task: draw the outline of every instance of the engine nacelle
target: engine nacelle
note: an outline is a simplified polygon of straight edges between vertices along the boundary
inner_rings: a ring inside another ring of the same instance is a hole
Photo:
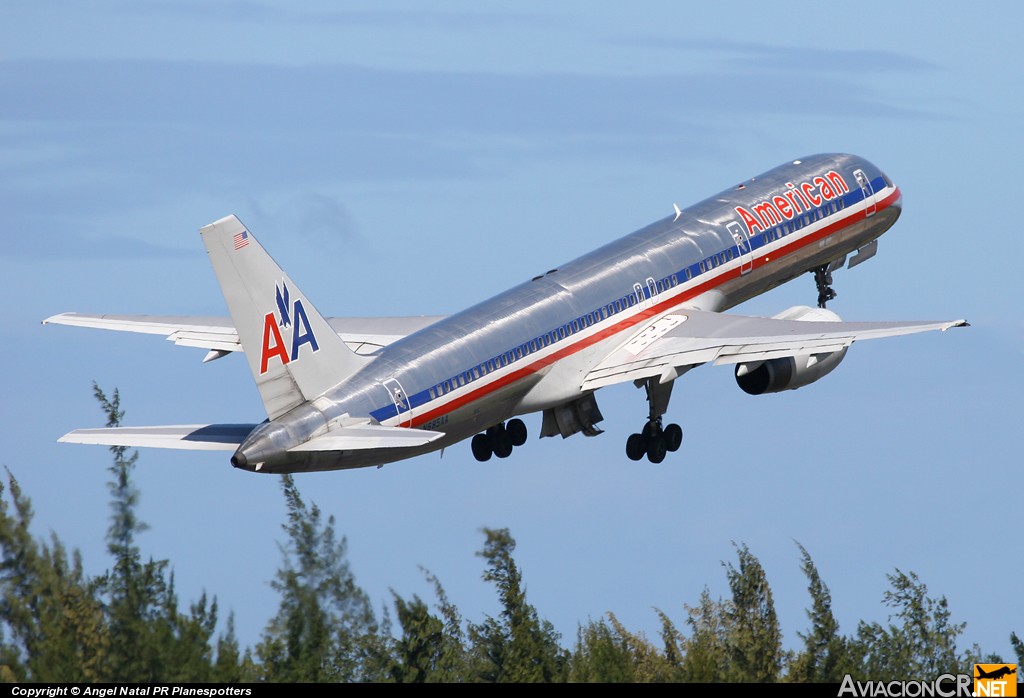
[[[740,388],[750,395],[758,395],[796,389],[817,381],[835,369],[846,355],[847,347],[835,352],[816,353],[738,364],[735,371],[736,381]],[[775,315],[774,319],[825,322],[841,322],[840,317],[832,311],[822,308],[813,308],[806,306],[795,306]]]

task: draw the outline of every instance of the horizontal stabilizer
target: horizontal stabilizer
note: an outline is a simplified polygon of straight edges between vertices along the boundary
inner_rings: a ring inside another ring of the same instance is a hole
[[[137,333],[160,335],[180,346],[198,347],[224,354],[243,350],[231,318],[222,317],[125,315],[66,312],[46,318],[41,324],[54,324]],[[408,316],[404,317],[327,317],[327,322],[351,350],[362,355],[370,355],[388,345],[441,320],[445,316]]]
[[[422,446],[445,436],[442,432],[369,424],[358,426],[342,427],[289,449],[291,452],[304,451],[339,451]]]
[[[212,424],[210,425],[185,425],[81,429],[73,431],[57,440],[63,443],[73,443],[133,447],[148,447],[189,450],[218,450],[233,451],[241,444],[257,425],[253,424]]]

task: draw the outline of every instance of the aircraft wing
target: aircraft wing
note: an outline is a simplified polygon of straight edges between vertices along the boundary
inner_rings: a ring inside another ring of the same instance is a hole
[[[254,424],[212,424],[208,425],[185,425],[83,429],[73,431],[60,438],[58,442],[133,447],[148,447],[190,450],[217,450],[234,451],[258,425]],[[445,436],[442,432],[384,426],[373,424],[360,424],[355,426],[343,426],[290,449],[292,451],[331,451],[410,447],[423,445]]]
[[[709,362],[720,364],[755,362],[790,356],[836,352],[851,345],[854,341],[896,336],[968,325],[965,320],[938,322],[825,322],[739,316],[712,312],[686,310],[653,320],[592,368],[584,378],[582,389],[594,389],[621,382],[659,376],[664,384],[694,366]]]
[[[141,315],[85,314],[70,312],[55,315],[44,320],[42,324],[58,324],[121,331],[161,335],[178,345],[209,349],[204,361],[208,361],[242,349],[235,327],[228,317],[155,316]],[[381,348],[440,320],[444,316],[411,316],[407,317],[351,317],[328,318],[328,322],[350,348],[358,354],[372,354]]]

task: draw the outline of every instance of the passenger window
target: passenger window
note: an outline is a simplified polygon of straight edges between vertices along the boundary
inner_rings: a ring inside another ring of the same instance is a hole
[[[691,280],[692,278],[692,273],[690,268],[689,267],[685,269],[685,275],[687,280]]]
[[[676,274],[671,275],[671,286],[674,287],[678,284],[678,278]],[[688,279],[690,276],[689,268],[686,269]]]
[[[430,399],[432,400],[437,398],[436,393],[434,388],[430,388],[429,391]]]
[[[475,367],[472,371],[473,379],[475,380],[480,378],[480,373],[478,369]]]

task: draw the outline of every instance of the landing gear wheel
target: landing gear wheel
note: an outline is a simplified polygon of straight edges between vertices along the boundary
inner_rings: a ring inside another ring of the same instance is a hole
[[[511,419],[506,425],[505,430],[508,434],[514,447],[523,446],[526,442],[528,434],[527,429],[523,421],[519,419]]]
[[[653,436],[661,434],[662,430],[660,417],[655,421],[648,421],[643,428],[641,432],[642,436],[647,440],[651,439]]]
[[[479,461],[488,461],[492,455],[502,459],[510,456],[514,448],[525,444],[527,437],[527,429],[524,423],[518,419],[513,419],[506,424],[500,423],[490,427],[483,433],[475,435],[470,443],[474,457]]]
[[[491,441],[487,435],[481,433],[474,436],[471,442],[472,453],[476,459],[481,462],[486,462],[491,458],[492,454]]]
[[[512,452],[514,446],[510,434],[503,428],[494,432],[491,438],[491,442],[494,454],[499,458],[507,458]]]
[[[663,435],[666,442],[667,451],[674,452],[678,450],[682,442],[683,434],[681,427],[676,424],[669,424],[664,430]]]
[[[646,453],[646,446],[644,437],[640,434],[633,433],[627,440],[626,445],[626,453],[629,458],[634,461],[638,461],[642,459]]]
[[[665,437],[659,434],[648,439],[647,444],[647,455],[650,462],[656,464],[662,462],[666,456],[668,450]]]

